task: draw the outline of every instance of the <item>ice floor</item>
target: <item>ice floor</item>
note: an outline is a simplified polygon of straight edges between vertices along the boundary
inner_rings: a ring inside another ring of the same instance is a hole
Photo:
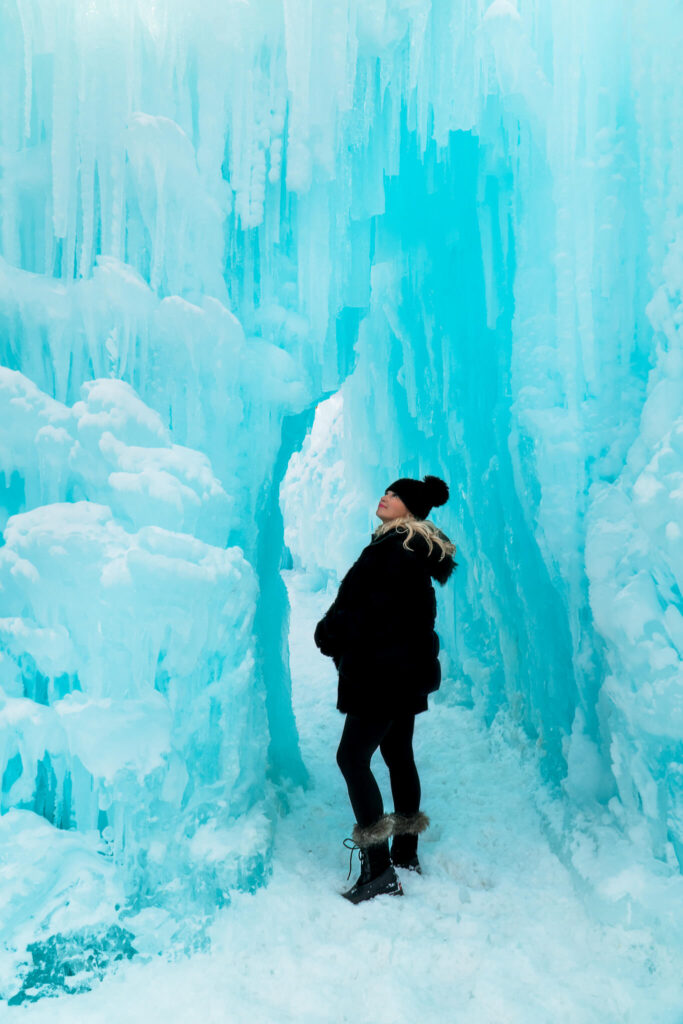
[[[314,648],[310,634],[326,598],[307,591],[305,578],[290,574],[288,582],[293,610],[292,664],[297,718],[304,757],[312,778],[312,789],[292,796],[292,811],[279,825],[272,878],[256,895],[238,894],[212,927],[212,952],[177,962],[130,963],[86,995],[46,1000],[5,1012],[8,1020],[78,1024],[155,1024],[289,1024],[433,1024],[677,1024],[683,1020],[683,989],[676,952],[651,928],[609,924],[588,912],[567,869],[551,850],[540,811],[537,769],[521,744],[517,750],[502,728],[484,731],[470,710],[437,706],[417,721],[416,749],[423,782],[424,807],[434,822],[421,847],[426,875],[404,877],[405,899],[385,898],[354,908],[337,895],[345,885],[349,858],[341,843],[353,825],[334,757],[342,720],[334,708],[334,673]]]

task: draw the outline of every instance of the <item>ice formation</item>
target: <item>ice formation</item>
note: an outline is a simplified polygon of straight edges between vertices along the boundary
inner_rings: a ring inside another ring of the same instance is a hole
[[[453,699],[513,709],[574,805],[606,805],[620,829],[644,830],[656,858],[683,864],[682,580],[683,423],[681,21],[677,3],[477,0],[259,0],[223,3],[66,0],[9,0],[0,10],[0,439],[3,545],[0,549],[0,646],[3,878],[11,880],[30,849],[54,850],[29,881],[9,894],[1,941],[22,953],[28,907],[41,937],[123,927],[140,943],[146,927],[166,936],[267,871],[274,782],[305,781],[290,698],[287,647],[288,605],[280,570],[289,557],[324,583],[340,573],[369,529],[375,495],[399,474],[440,473],[451,483],[452,501],[440,521],[460,546],[458,584],[442,601],[440,626]]]

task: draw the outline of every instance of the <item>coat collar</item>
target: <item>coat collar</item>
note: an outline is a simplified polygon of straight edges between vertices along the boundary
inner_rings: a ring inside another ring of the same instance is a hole
[[[421,534],[416,534],[408,550],[423,563],[424,567],[431,577],[442,585],[448,580],[456,565],[451,554],[442,559],[436,546],[429,552],[427,544]],[[376,545],[390,538],[399,539],[402,545],[403,533],[396,527],[377,537],[372,537],[370,546]]]

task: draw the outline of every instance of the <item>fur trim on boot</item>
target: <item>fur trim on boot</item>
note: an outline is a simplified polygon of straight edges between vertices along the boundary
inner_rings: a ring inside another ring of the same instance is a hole
[[[393,814],[394,822],[393,836],[407,835],[418,835],[425,831],[430,825],[430,820],[427,815],[422,812],[417,812],[415,815],[408,816],[397,813]]]
[[[422,811],[412,815],[394,814],[394,837],[392,842],[391,853],[392,863],[397,867],[417,872],[422,873],[417,851],[418,843],[418,835],[425,831],[430,824],[429,819]]]
[[[352,841],[361,848],[365,848],[377,845],[389,839],[394,833],[394,816],[390,814],[386,814],[381,816],[374,824],[365,827],[355,824],[352,833]]]

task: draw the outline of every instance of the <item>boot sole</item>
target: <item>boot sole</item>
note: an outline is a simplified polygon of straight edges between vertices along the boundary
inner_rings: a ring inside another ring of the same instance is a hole
[[[393,867],[389,867],[380,876],[363,885],[356,884],[349,890],[341,895],[354,905],[372,899],[382,895],[390,895],[403,896],[403,889]]]

